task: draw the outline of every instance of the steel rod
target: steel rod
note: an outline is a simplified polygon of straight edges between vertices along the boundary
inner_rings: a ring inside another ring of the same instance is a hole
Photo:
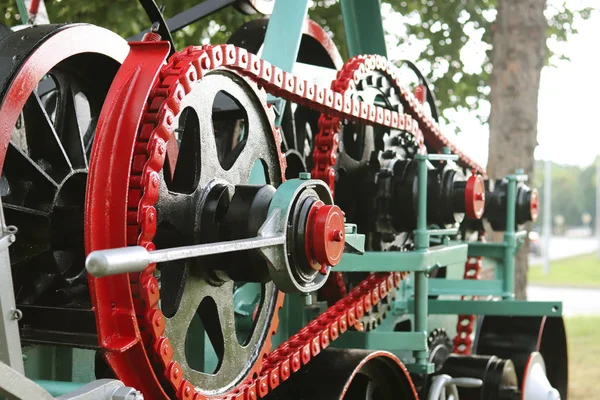
[[[149,258],[151,263],[156,263],[217,254],[248,250],[279,245],[285,242],[285,235],[279,235],[268,237],[259,237],[247,239],[242,239],[224,242],[212,243],[158,250],[149,252],[150,256]]]
[[[286,239],[285,235],[276,235],[278,236],[259,237],[222,242],[202,244],[150,251],[140,246],[135,246],[95,251],[90,253],[86,260],[86,269],[92,276],[100,277],[125,273],[140,272],[153,263],[179,260],[189,258],[269,247],[284,244]]]

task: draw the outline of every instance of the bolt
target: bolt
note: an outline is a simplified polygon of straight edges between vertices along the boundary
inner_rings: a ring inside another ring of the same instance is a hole
[[[342,231],[340,230],[335,230],[333,233],[332,237],[333,241],[338,242],[339,242],[343,241],[344,237],[344,235]]]
[[[307,172],[301,172],[299,175],[299,179],[304,180],[310,180],[311,178],[311,174]]]
[[[485,199],[485,193],[481,192],[480,193],[476,193],[475,196],[475,200],[480,201],[484,201]]]
[[[17,321],[21,320],[23,315],[21,310],[17,309],[13,309],[15,310],[12,310],[12,319]]]
[[[303,294],[305,306],[311,306],[313,303],[312,294],[310,293],[305,293]]]
[[[114,391],[111,397],[111,400],[144,400],[143,395],[138,391],[130,387],[120,387]]]

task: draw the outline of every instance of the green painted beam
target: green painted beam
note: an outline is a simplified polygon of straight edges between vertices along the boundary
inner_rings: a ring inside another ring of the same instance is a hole
[[[349,55],[349,57],[364,54],[377,54],[387,57],[386,46],[382,20],[380,0],[341,0],[341,8]]]
[[[451,228],[449,229],[432,229],[428,230],[429,235],[432,236],[453,236],[457,234],[459,229],[455,228]]]
[[[426,374],[428,375],[431,374],[435,372],[435,364],[427,362],[428,363],[411,363],[405,364],[405,366],[410,374]]]
[[[370,331],[366,333],[354,331],[349,331],[340,336],[336,341],[332,342],[332,346],[342,348],[359,348],[384,350],[392,352],[401,350],[418,351],[428,351],[427,342],[427,332],[386,332]]]
[[[302,30],[308,10],[308,0],[278,0],[275,3],[266,31],[261,59],[265,60],[287,72],[291,72],[294,64],[296,60],[302,37]]]
[[[468,256],[471,257],[480,257],[478,256],[501,260],[504,257],[506,244],[502,242],[487,243],[477,242],[471,242],[468,246]]]
[[[461,314],[511,316],[562,316],[562,302],[525,301],[519,300],[505,301],[438,300],[430,299],[428,309],[430,314]],[[398,305],[394,304],[394,308],[400,311],[404,309],[410,313],[414,312],[414,303],[412,299],[407,302],[398,302]]]
[[[500,296],[503,294],[503,284],[501,280],[473,280],[465,279],[461,280],[439,279],[429,279],[429,295],[455,295],[478,296],[483,296],[487,295]]]
[[[341,261],[333,270],[337,272],[374,272],[397,271],[424,271],[437,264],[441,266],[463,263],[467,261],[467,244],[454,244],[446,246],[434,246],[427,249],[403,252],[365,252],[364,255],[344,254]]]
[[[84,383],[72,382],[63,381],[41,380],[35,380],[34,382],[50,393],[50,395],[55,397],[62,396],[66,394],[76,390],[85,385]]]

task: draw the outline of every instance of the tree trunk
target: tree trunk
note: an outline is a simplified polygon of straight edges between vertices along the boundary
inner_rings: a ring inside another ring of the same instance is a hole
[[[515,172],[516,168],[523,168],[528,177],[533,178],[534,160],[533,153],[537,144],[538,98],[541,70],[544,64],[546,55],[547,21],[543,13],[547,0],[499,0],[497,17],[493,37],[492,61],[493,67],[490,82],[491,91],[490,95],[491,101],[489,155],[487,171],[490,178],[498,179]],[[517,255],[515,277],[516,298],[526,299],[528,240]]]

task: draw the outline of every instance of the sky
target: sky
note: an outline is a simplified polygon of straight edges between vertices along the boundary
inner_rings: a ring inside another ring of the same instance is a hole
[[[549,39],[549,45],[553,50],[557,50],[569,57],[571,61],[559,61],[556,66],[543,67],[541,79],[538,106],[538,147],[535,152],[536,159],[549,159],[557,163],[584,166],[591,164],[600,151],[600,126],[596,123],[600,114],[600,58],[598,54],[600,50],[600,11],[595,11],[587,21],[577,19],[573,25],[580,32],[568,38],[567,43],[557,43]],[[478,162],[483,164],[487,164],[489,131],[487,124],[481,124],[474,114],[465,111],[460,113],[450,112],[444,113],[451,121],[444,131],[453,132],[456,126],[460,126],[461,132],[454,141]],[[464,28],[471,38],[466,49],[461,54],[461,58],[469,72],[476,73],[480,67],[487,45],[481,41],[482,30],[470,29]],[[388,40],[388,57],[393,60],[401,58],[417,61],[425,45],[416,38],[409,39],[407,43],[397,47],[397,39],[391,36]],[[386,31],[400,37],[407,37],[404,26],[410,18],[382,9],[382,13],[385,17],[384,24]],[[597,0],[568,0],[569,7],[594,6],[598,8]],[[444,74],[443,65],[432,71],[428,65],[422,62],[419,66],[427,76]],[[484,115],[489,114],[489,104],[485,104],[478,112]],[[562,3],[560,0],[549,0],[550,7]],[[490,13],[489,18],[493,19],[495,15]]]

